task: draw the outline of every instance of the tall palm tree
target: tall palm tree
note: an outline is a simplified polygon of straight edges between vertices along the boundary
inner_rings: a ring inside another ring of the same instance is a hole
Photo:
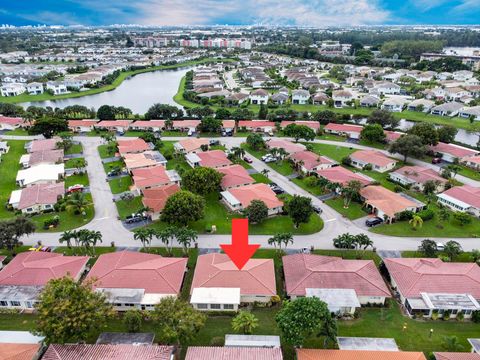
[[[76,234],[76,232],[75,231],[67,230],[68,231],[63,232],[59,238],[59,242],[62,243],[66,242],[68,248],[71,248],[71,240],[75,238]]]
[[[161,241],[165,246],[166,250],[169,255],[172,255],[173,240],[175,236],[176,230],[174,227],[168,227],[166,228],[158,231],[154,234],[157,238],[161,240]]]
[[[182,228],[177,229],[175,236],[178,243],[183,246],[183,251],[186,256],[188,256],[188,251],[191,246],[192,242],[194,242],[198,239],[197,232],[194,230],[186,227],[182,227]]]
[[[76,214],[80,214],[84,212],[88,207],[92,205],[92,203],[87,199],[85,194],[81,192],[75,192],[68,197],[66,203],[66,210],[70,212],[72,212]]]
[[[362,185],[360,181],[356,180],[352,180],[347,183],[347,184],[342,190],[342,195],[344,199],[344,208],[348,208],[351,202],[354,197],[358,196],[359,193],[362,187]]]
[[[102,233],[99,231],[91,231],[90,233],[89,240],[90,244],[92,247],[92,253],[95,257],[95,247],[97,244],[98,243],[102,243]]]
[[[423,220],[420,216],[416,215],[413,215],[412,219],[409,220],[409,223],[415,231],[417,228],[417,227],[421,228],[423,224]]]
[[[442,346],[446,351],[451,352],[459,352],[463,351],[464,347],[460,343],[457,336],[444,336]]]
[[[143,228],[139,228],[134,231],[134,240],[139,240],[142,244],[144,252],[147,252],[147,245],[149,245],[155,233],[154,233],[153,229]]]

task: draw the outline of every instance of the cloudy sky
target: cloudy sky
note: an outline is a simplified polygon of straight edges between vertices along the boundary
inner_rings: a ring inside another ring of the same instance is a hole
[[[45,24],[50,25],[65,24],[104,25],[124,23],[150,25],[194,25],[227,24],[236,25],[259,24],[317,26],[391,24],[480,24],[480,0],[303,0],[148,0],[0,0],[0,24],[25,25]]]

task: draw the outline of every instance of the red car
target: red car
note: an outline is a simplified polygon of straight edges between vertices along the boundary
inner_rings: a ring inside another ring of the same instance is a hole
[[[438,157],[436,157],[432,159],[432,164],[438,164],[442,162],[442,159]]]
[[[253,162],[251,158],[247,157],[244,157],[243,160],[248,163],[252,163]]]
[[[67,193],[69,194],[75,192],[82,192],[84,188],[84,185],[78,184],[74,185],[73,185],[69,187],[68,186]]]

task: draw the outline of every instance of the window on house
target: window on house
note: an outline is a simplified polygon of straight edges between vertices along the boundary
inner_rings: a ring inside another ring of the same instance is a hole
[[[227,310],[232,310],[234,309],[234,305],[232,304],[224,304],[224,309]]]
[[[200,309],[207,309],[208,307],[208,305],[206,304],[197,304],[197,308]]]
[[[8,306],[8,301],[0,301],[0,306],[4,306],[4,307]]]
[[[16,306],[19,307],[21,305],[19,301],[10,301],[10,305],[12,306]]]
[[[221,305],[219,304],[210,304],[210,308],[213,309],[221,309]]]

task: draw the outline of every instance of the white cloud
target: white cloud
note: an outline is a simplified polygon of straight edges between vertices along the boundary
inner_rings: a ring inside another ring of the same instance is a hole
[[[190,2],[183,0],[146,0],[136,4],[140,14],[136,21],[143,24],[156,25],[183,25],[188,24],[195,25],[210,24],[220,21],[224,23],[249,23],[253,22],[265,24],[312,26],[322,26],[376,24],[384,23],[390,16],[389,12],[382,9],[377,0],[313,0],[309,1],[301,0],[280,1],[276,0],[196,0]]]
[[[454,13],[463,13],[468,12],[473,10],[477,10],[477,12],[480,8],[480,0],[463,0],[462,3],[454,7],[453,10]]]

